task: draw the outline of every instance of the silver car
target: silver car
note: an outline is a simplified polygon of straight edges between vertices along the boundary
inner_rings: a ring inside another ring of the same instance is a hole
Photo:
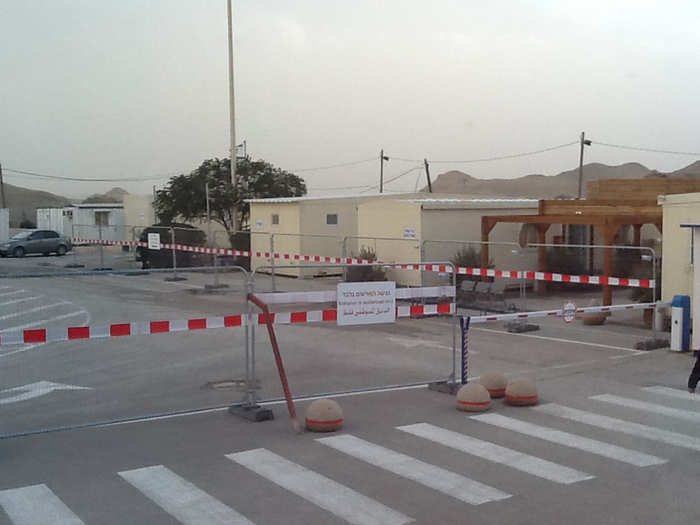
[[[72,245],[71,240],[58,234],[57,232],[49,230],[35,230],[21,232],[15,235],[9,240],[0,244],[0,256],[4,257],[9,256],[22,257],[26,254],[37,253],[48,255],[53,252],[60,256],[64,255],[72,249]]]

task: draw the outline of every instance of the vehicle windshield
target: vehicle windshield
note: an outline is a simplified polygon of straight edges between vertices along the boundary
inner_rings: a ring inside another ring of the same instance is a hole
[[[17,240],[25,239],[28,237],[34,232],[32,231],[25,231],[17,233],[10,239]]]

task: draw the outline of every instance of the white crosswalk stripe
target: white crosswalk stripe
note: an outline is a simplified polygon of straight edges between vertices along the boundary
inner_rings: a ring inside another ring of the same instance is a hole
[[[13,523],[17,525],[83,525],[83,521],[74,514],[45,484],[24,487],[0,491],[0,505]]]
[[[594,478],[592,475],[546,460],[459,433],[426,423],[419,423],[411,425],[396,427],[400,430],[469,454],[525,472],[529,474],[561,484],[569,484]]]
[[[653,403],[650,403],[629,398],[606,394],[589,397],[591,399],[628,408],[652,413],[689,421],[696,423],[700,423],[700,412],[679,409]]]
[[[317,439],[316,441],[356,458],[388,471],[449,495],[467,503],[475,505],[506,499],[512,495],[447,470],[361,439],[351,435],[342,435]]]
[[[651,426],[640,424],[560,405],[552,403],[532,407],[533,410],[604,429],[618,432],[693,450],[700,451],[700,439],[689,435],[670,431]]]
[[[121,477],[172,516],[185,525],[253,525],[251,521],[162,465],[157,465],[128,471],[118,472]]]
[[[646,387],[642,388],[643,391],[655,394],[658,394],[688,401],[700,402],[700,395],[690,394],[687,390],[683,390],[672,388],[660,386],[654,386],[650,387]]]
[[[401,525],[414,520],[378,502],[328,478],[288,460],[266,449],[256,449],[227,455],[226,457],[293,493],[307,500],[340,518],[356,525]]]
[[[651,455],[570,433],[504,416],[495,413],[472,416],[472,419],[517,432],[526,435],[561,445],[585,451],[590,453],[633,465],[643,467],[666,463],[667,460]]]

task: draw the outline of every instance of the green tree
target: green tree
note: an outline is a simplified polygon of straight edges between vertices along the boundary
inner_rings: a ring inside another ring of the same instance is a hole
[[[254,198],[293,197],[305,195],[307,190],[304,180],[291,173],[276,167],[264,160],[238,159],[236,167],[237,179],[235,189],[231,183],[229,159],[207,159],[197,168],[188,175],[179,175],[171,178],[166,188],[157,192],[154,204],[156,216],[161,224],[170,224],[179,219],[183,220],[206,219],[206,203],[205,184],[209,184],[210,203],[212,220],[222,225],[232,240],[234,223],[233,208],[237,208],[238,222],[242,230],[248,228],[250,206],[244,200]]]

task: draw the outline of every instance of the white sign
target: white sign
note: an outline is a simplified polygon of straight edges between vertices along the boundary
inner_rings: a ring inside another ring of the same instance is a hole
[[[0,391],[0,405],[14,403],[39,397],[50,393],[56,390],[91,390],[91,388],[57,383],[46,381],[41,381],[33,383]],[[10,396],[2,397],[5,394],[11,394]]]
[[[573,302],[568,302],[563,305],[562,311],[562,315],[564,322],[569,323],[574,320],[577,308]]]
[[[264,221],[259,219],[257,219],[255,225],[257,229],[262,229],[264,226]]]
[[[395,282],[350,282],[348,283],[338,283],[337,288],[337,325],[375,324],[382,323],[393,323],[396,319],[396,303]]]
[[[416,232],[415,228],[407,227],[406,226],[403,230],[403,238],[406,239],[416,239]]]
[[[148,249],[156,250],[160,250],[161,248],[160,234],[158,233],[149,233],[148,236]]]

